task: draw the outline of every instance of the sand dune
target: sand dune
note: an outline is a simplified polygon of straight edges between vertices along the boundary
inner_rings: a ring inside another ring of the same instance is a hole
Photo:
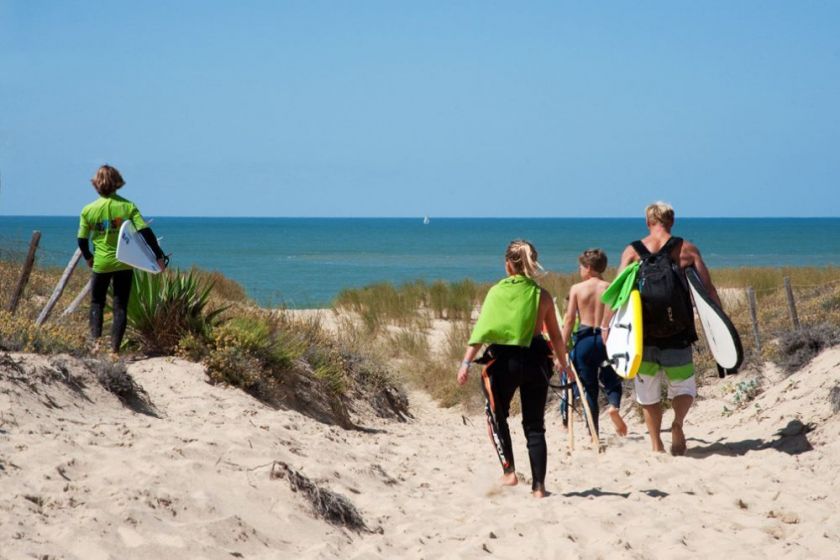
[[[530,499],[527,484],[503,489],[494,486],[499,471],[480,416],[463,416],[459,410],[437,408],[423,393],[411,394],[414,419],[406,423],[370,418],[357,418],[369,431],[348,431],[321,424],[292,411],[273,411],[236,389],[208,385],[201,366],[174,359],[147,359],[130,365],[129,371],[148,394],[157,416],[132,411],[94,381],[78,361],[15,354],[0,363],[0,558],[152,559],[185,558],[665,558],[744,557],[836,558],[840,547],[840,442],[840,414],[833,412],[827,395],[840,381],[840,348],[823,353],[808,368],[786,379],[770,367],[760,375],[747,373],[704,387],[687,423],[688,456],[651,455],[642,426],[630,412],[631,436],[621,441],[609,435],[605,454],[596,455],[578,425],[577,450],[569,456],[555,409],[549,410],[549,499]],[[279,461],[353,502],[369,529],[354,532],[317,518],[302,492],[292,492],[287,477],[271,477]],[[754,401],[726,416],[724,406],[732,409],[731,381],[759,377],[766,388]],[[525,445],[517,425],[514,444],[520,472],[528,473]]]

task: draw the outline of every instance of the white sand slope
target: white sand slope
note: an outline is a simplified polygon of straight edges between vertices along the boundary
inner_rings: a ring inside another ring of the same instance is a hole
[[[827,392],[840,381],[840,349],[822,354],[810,367],[788,379],[767,384],[768,389],[744,409],[723,417],[723,381],[706,388],[688,419],[689,455],[677,458],[651,454],[641,425],[630,417],[631,436],[620,442],[610,435],[607,452],[598,456],[588,447],[578,422],[577,451],[569,457],[556,410],[549,411],[549,499],[530,499],[527,484],[501,490],[493,484],[500,472],[480,416],[462,417],[459,411],[438,409],[424,394],[411,395],[415,419],[407,423],[362,419],[376,433],[350,432],[318,423],[294,412],[271,410],[235,389],[207,385],[202,367],[178,360],[154,359],[131,364],[130,372],[148,393],[161,418],[134,413],[92,381],[78,391],[62,383],[27,382],[0,368],[0,558],[132,559],[405,558],[836,558],[840,549],[840,415],[832,415]],[[273,462],[282,461],[327,488],[347,496],[360,510],[372,532],[355,533],[313,517],[309,503],[284,480],[270,477]],[[514,419],[514,446],[519,468],[527,477],[528,463],[518,419]],[[780,439],[774,434],[794,419],[816,427],[808,434]],[[50,367],[45,357],[15,356],[27,366],[26,380]]]

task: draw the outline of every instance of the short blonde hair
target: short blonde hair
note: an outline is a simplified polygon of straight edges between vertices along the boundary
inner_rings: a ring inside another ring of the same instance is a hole
[[[672,206],[665,202],[659,201],[647,206],[645,211],[646,217],[646,221],[648,225],[660,224],[666,228],[672,227],[674,223],[674,210]]]
[[[525,240],[513,240],[507,248],[505,257],[516,274],[521,274],[533,279],[543,275],[543,268],[538,261],[538,253],[532,244]]]

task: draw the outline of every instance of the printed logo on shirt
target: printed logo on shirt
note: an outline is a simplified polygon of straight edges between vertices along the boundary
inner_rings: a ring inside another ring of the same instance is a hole
[[[92,228],[94,232],[100,234],[104,234],[108,233],[112,231],[118,231],[124,222],[125,220],[122,218],[118,217],[111,220],[103,220],[94,224]]]

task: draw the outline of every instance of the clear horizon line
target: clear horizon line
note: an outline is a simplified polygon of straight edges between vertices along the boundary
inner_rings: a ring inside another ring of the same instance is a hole
[[[413,219],[422,220],[424,215],[372,216],[327,216],[309,215],[299,216],[279,215],[275,216],[243,215],[193,215],[153,214],[146,214],[155,218],[231,219],[384,219],[388,220],[403,219]],[[430,220],[479,220],[483,219],[506,220],[574,219],[608,220],[613,219],[617,220],[636,219],[643,220],[645,216],[499,216],[428,216]],[[756,216],[723,216],[701,215],[678,215],[675,219],[742,219],[836,219],[840,216],[822,215],[796,215],[788,216],[778,215]],[[0,214],[0,218],[78,218],[76,214]]]

